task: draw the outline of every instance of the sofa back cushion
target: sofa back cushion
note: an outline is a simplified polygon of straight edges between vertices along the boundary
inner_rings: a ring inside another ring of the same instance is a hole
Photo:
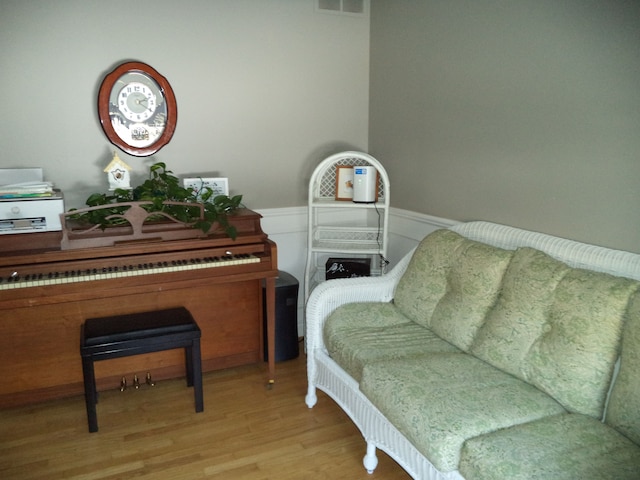
[[[640,446],[640,293],[637,293],[631,303],[623,335],[620,369],[611,394],[607,411],[606,422]]]
[[[570,267],[552,258],[540,251],[530,248],[522,248],[517,250],[504,276],[501,294],[485,323],[478,333],[470,350],[474,355],[495,366],[524,380],[525,376],[523,370],[524,360],[534,343],[548,327],[548,315],[554,300],[555,289]]]
[[[502,279],[513,253],[509,251],[467,239],[454,232],[447,230],[439,230],[426,237],[417,248],[405,273],[400,280],[394,296],[394,302],[401,312],[416,323],[429,327],[441,338],[463,350],[468,350],[478,330],[497,299]]]
[[[394,294],[394,302],[403,314],[413,321],[424,326],[428,326],[436,306],[445,293],[447,286],[446,279],[451,268],[452,258],[466,239],[453,231],[443,229],[434,232],[425,237],[417,247],[404,274],[399,281]]]
[[[474,355],[536,386],[552,396],[568,410],[601,418],[619,348],[623,324],[630,299],[638,286],[636,281],[587,270],[571,268],[536,250],[524,248],[517,251],[506,275],[501,295],[471,348]]]

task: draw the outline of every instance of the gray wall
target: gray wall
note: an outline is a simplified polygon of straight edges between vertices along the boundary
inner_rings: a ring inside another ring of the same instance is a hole
[[[44,166],[45,176],[65,192],[67,207],[82,206],[88,194],[109,188],[103,169],[111,159],[113,148],[106,139],[97,120],[96,98],[101,79],[119,63],[134,59],[148,63],[169,79],[178,101],[178,124],[172,142],[146,161],[120,153],[121,158],[135,169],[132,173],[136,184],[147,175],[149,164],[162,160],[176,174],[208,174],[228,177],[233,194],[243,193],[246,205],[254,209],[305,205],[309,174],[324,156],[348,148],[367,149],[368,141],[369,16],[328,15],[315,11],[315,0],[108,0],[0,0],[0,164],[0,168]]]
[[[133,168],[134,180],[145,176],[149,163],[163,160],[177,175],[208,174],[229,177],[232,193],[242,193],[249,208],[261,209],[305,205],[309,174],[324,156],[345,149],[368,150],[385,164],[391,177],[393,207],[459,220],[487,219],[632,251],[640,251],[640,11],[637,2],[617,0],[373,0],[370,17],[331,15],[315,12],[315,0],[145,0],[131,1],[59,0],[0,0],[0,167],[43,166],[46,177],[66,192],[67,207],[81,206],[88,194],[108,188],[104,169],[113,151],[98,123],[95,101],[101,78],[120,62],[133,59],[149,63],[169,79],[178,99],[179,120],[172,142],[148,160],[121,155]]]
[[[372,0],[369,151],[385,164],[392,183],[392,206],[457,220],[484,219],[640,253],[640,2],[617,0]]]

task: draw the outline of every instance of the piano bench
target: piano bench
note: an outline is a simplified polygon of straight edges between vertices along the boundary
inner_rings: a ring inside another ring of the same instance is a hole
[[[98,398],[93,362],[97,361],[179,348],[185,348],[185,358],[187,385],[194,387],[195,412],[203,412],[203,392],[200,344],[201,330],[187,309],[180,307],[170,309],[98,318],[87,319],[82,326],[80,347],[82,363],[86,406],[89,432],[98,432],[96,405]]]

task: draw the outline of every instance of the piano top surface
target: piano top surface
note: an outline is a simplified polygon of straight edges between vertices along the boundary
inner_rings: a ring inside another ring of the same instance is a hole
[[[60,262],[83,259],[117,257],[162,252],[193,250],[208,248],[243,245],[266,242],[267,236],[262,230],[260,224],[261,215],[248,209],[239,209],[228,217],[230,223],[237,228],[237,236],[235,240],[228,237],[222,229],[218,229],[205,237],[189,239],[165,241],[143,241],[123,242],[110,246],[62,250],[59,245],[62,238],[62,232],[49,232],[0,235],[0,266],[9,266],[19,264]]]

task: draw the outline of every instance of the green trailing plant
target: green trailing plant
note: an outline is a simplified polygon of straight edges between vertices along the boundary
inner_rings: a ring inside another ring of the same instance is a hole
[[[115,189],[111,194],[95,193],[89,196],[85,203],[89,207],[113,205],[112,209],[108,207],[87,212],[79,213],[71,218],[93,225],[99,225],[103,230],[110,226],[121,225],[127,221],[119,217],[113,218],[108,218],[114,215],[122,215],[128,207],[117,204],[129,202],[151,202],[141,206],[150,213],[161,212],[201,230],[205,233],[209,232],[213,224],[217,222],[231,238],[235,239],[237,233],[235,227],[228,222],[228,214],[241,207],[242,195],[230,197],[226,195],[214,195],[212,190],[204,184],[198,194],[191,188],[185,188],[180,185],[180,180],[169,171],[164,163],[160,162],[150,166],[149,178],[142,184],[130,190],[126,189]],[[165,202],[180,202],[194,205],[176,205]],[[161,220],[162,216],[155,217],[150,216],[148,221]]]

